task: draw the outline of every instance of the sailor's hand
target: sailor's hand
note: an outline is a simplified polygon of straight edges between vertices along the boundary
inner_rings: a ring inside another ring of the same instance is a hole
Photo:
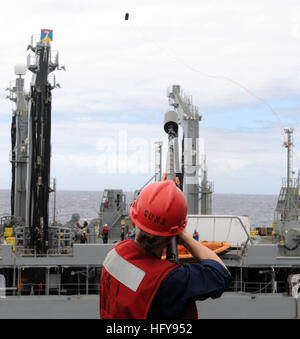
[[[180,182],[179,177],[176,177],[174,181],[177,186],[180,187]],[[167,180],[167,173],[163,173],[163,175],[161,179],[161,181],[163,181]]]
[[[167,179],[167,173],[163,173],[161,180],[162,181],[168,180]]]
[[[183,230],[182,232],[177,235],[178,244],[179,243],[181,244],[184,245],[186,241],[192,238],[186,230]]]

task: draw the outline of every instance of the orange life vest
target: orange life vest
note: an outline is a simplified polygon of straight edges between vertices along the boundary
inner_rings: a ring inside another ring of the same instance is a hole
[[[103,264],[100,285],[100,319],[146,319],[153,299],[160,285],[168,273],[179,267],[177,264],[164,260],[159,259],[151,255],[146,255],[139,246],[131,238],[121,242],[112,249],[108,254]],[[194,301],[183,318],[197,318],[197,309]]]

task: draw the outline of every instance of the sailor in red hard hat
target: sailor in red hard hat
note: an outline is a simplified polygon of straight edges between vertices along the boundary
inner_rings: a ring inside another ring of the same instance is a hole
[[[107,255],[103,264],[100,283],[100,319],[128,319],[163,318],[167,319],[192,318],[198,318],[195,301],[220,297],[231,281],[231,275],[222,261],[215,253],[197,241],[185,231],[187,220],[187,206],[185,198],[181,190],[171,180],[156,182],[145,187],[131,207],[130,215],[136,230],[136,238],[124,240],[116,245]],[[163,251],[175,235],[183,245],[202,263],[194,263],[184,266],[161,259]]]

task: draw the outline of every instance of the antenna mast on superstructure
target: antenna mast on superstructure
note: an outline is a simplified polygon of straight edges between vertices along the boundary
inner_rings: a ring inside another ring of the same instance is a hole
[[[293,148],[294,144],[293,143],[293,133],[294,129],[292,128],[286,128],[288,127],[284,128],[284,131],[287,135],[287,139],[286,143],[285,141],[283,146],[287,148],[287,189],[289,190],[290,186],[291,188],[293,184],[292,180],[293,182]]]
[[[26,73],[26,66],[22,64],[16,64],[14,70],[17,77],[15,87],[6,89],[10,91],[9,99],[15,103],[16,107],[13,111],[11,130],[11,155],[10,160],[12,164],[12,174],[11,197],[11,215],[19,218],[25,223],[26,209],[26,189],[27,163],[28,153],[27,148],[28,138],[28,98],[25,93],[24,86],[24,77]]]
[[[204,157],[201,168],[202,168],[202,177],[200,189],[201,197],[201,214],[210,215],[212,214],[212,200],[213,186],[213,182],[207,180],[207,171],[206,158],[204,155]]]
[[[207,171],[205,171],[206,178],[204,182],[202,181],[206,186],[202,188],[199,182],[199,172],[200,168],[199,153],[199,122],[202,118],[198,111],[198,108],[192,104],[192,97],[183,94],[179,85],[173,85],[172,89],[168,89],[167,96],[169,100],[169,104],[174,107],[175,110],[178,114],[179,123],[183,129],[182,149],[180,181],[182,186],[182,189],[187,201],[188,209],[188,214],[199,214],[200,211],[199,200],[202,199],[201,213],[206,214],[211,214],[211,196],[212,192],[211,187],[207,187],[208,182],[207,181]]]
[[[287,221],[295,219],[295,211],[296,205],[295,197],[296,181],[293,177],[293,146],[294,148],[293,140],[293,136],[294,128],[285,127],[284,131],[287,135],[287,141],[285,141],[283,145],[287,150],[287,173],[286,180],[287,181],[283,180],[283,187],[285,187],[285,195],[284,210],[282,216],[283,221]]]
[[[277,240],[282,249],[284,255],[292,253],[294,255],[296,253],[300,254],[300,207],[299,184],[299,175],[297,179],[293,178],[293,135],[294,129],[286,127],[284,131],[287,135],[287,140],[283,145],[287,150],[287,177],[282,179],[282,184],[275,211],[275,215],[273,224],[274,240]]]
[[[31,85],[31,89],[29,105],[28,127],[29,147],[29,154],[27,172],[26,223],[30,229],[30,248],[34,248],[39,253],[46,253],[49,246],[49,236],[48,232],[49,220],[49,203],[50,181],[51,138],[51,103],[52,99],[51,92],[52,89],[60,86],[54,82],[54,85],[50,84],[49,77],[50,73],[59,68],[58,57],[58,53],[51,52],[52,30],[41,30],[41,38],[35,43],[31,38],[31,43],[28,47],[32,52],[28,56],[27,68],[33,73]]]
[[[156,143],[155,141],[155,181],[157,182],[161,181],[162,175],[162,143],[161,141],[157,141]]]

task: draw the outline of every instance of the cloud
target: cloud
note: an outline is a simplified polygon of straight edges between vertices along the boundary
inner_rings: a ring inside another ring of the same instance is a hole
[[[14,60],[25,60],[26,53],[25,49],[32,33],[39,33],[39,28],[49,25],[54,29],[53,48],[59,50],[62,63],[66,64],[67,73],[58,73],[57,77],[63,88],[58,96],[65,96],[65,100],[58,99],[61,107],[67,109],[81,106],[92,110],[96,109],[103,110],[113,102],[116,108],[124,97],[129,99],[129,108],[134,106],[136,100],[144,98],[146,106],[164,97],[166,87],[178,82],[197,99],[198,103],[205,109],[213,100],[215,105],[224,105],[234,102],[246,103],[254,100],[240,88],[227,81],[212,79],[185,66],[189,64],[193,69],[209,74],[229,77],[243,84],[263,96],[272,97],[273,90],[281,82],[281,92],[298,91],[299,82],[293,75],[298,66],[299,41],[298,31],[299,17],[295,14],[300,5],[295,1],[288,1],[283,7],[281,2],[272,2],[272,8],[268,1],[243,1],[205,2],[189,1],[189,6],[180,1],[148,2],[143,1],[115,2],[111,5],[106,1],[97,2],[89,0],[83,4],[76,2],[70,6],[57,1],[46,2],[47,12],[34,1],[30,1],[20,5],[16,11],[11,2],[5,2],[7,16],[1,20],[7,31],[13,30],[21,33],[12,39],[8,36],[1,39],[6,48],[1,61],[2,84],[14,75],[7,72],[9,64],[13,70]],[[88,102],[102,101],[102,106],[91,107]],[[130,20],[126,23],[124,16],[126,7],[130,14]],[[79,23],[75,27],[71,24],[75,22]]]
[[[77,173],[76,181],[66,180],[70,188],[76,188],[80,180],[80,173],[89,173],[90,178],[85,177],[86,186],[92,187],[92,183],[99,174],[99,159],[103,154],[99,147],[104,138],[110,138],[118,145],[119,131],[127,131],[129,145],[134,139],[147,142],[147,158],[139,168],[139,157],[134,158],[129,146],[128,156],[138,169],[151,171],[152,161],[151,138],[165,139],[162,124],[164,112],[169,109],[166,88],[179,83],[188,95],[192,95],[194,103],[203,115],[200,132],[204,136],[210,177],[217,183],[216,189],[223,192],[232,190],[249,191],[274,191],[274,185],[284,173],[284,152],[281,148],[282,138],[276,117],[265,104],[246,91],[245,87],[275,108],[284,124],[295,126],[295,145],[300,143],[297,131],[300,126],[298,116],[300,79],[299,74],[300,4],[297,0],[281,1],[254,0],[196,1],[165,0],[100,1],[93,0],[65,2],[56,0],[46,1],[30,0],[18,3],[2,0],[0,4],[0,30],[11,33],[1,35],[0,77],[0,153],[1,159],[6,159],[10,143],[9,130],[12,103],[5,99],[5,89],[14,78],[13,68],[15,63],[26,60],[27,53],[26,48],[32,34],[39,34],[40,28],[54,28],[53,50],[59,50],[61,64],[65,64],[67,72],[56,72],[56,80],[61,84],[61,89],[53,91],[53,122],[52,135],[53,173],[65,177],[67,171]],[[115,176],[109,175],[103,184],[114,184]],[[28,90],[32,74],[28,71],[26,75],[26,85]],[[118,155],[111,154],[110,162],[118,163]],[[3,176],[9,176],[9,168],[0,170]],[[134,173],[129,181],[128,170],[125,185],[131,180],[133,188]],[[257,178],[269,172],[267,180]],[[126,12],[130,14],[129,21],[123,20]],[[150,173],[140,173],[140,178],[146,178]]]
[[[278,131],[278,126],[274,126],[270,125],[266,130],[262,128],[257,131],[249,130],[236,131],[224,129],[218,129],[208,128],[203,131],[203,136],[205,140],[205,151],[207,155],[207,163],[209,180],[214,181],[216,191],[223,193],[227,192],[236,193],[243,193],[278,194],[281,184],[282,178],[286,176],[286,148],[282,147],[283,143],[283,136]],[[294,154],[294,169],[300,168],[300,158],[296,147]],[[295,140],[297,146],[300,140],[298,136]]]

